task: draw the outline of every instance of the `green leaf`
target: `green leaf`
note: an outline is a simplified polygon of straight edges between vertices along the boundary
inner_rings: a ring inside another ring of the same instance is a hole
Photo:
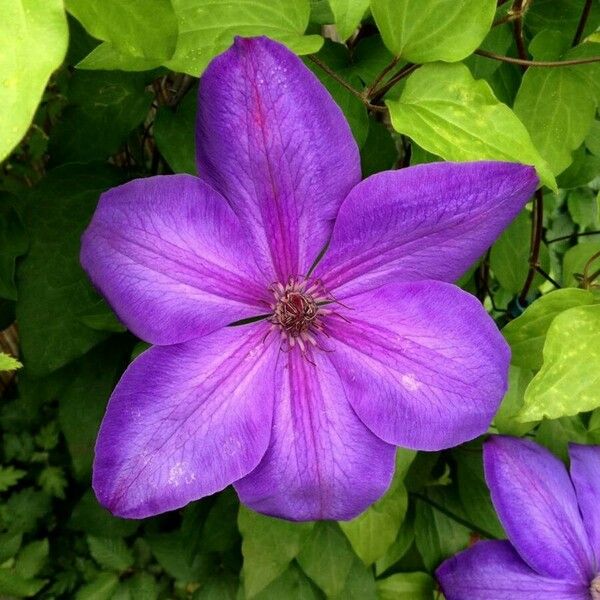
[[[600,120],[595,120],[590,128],[590,130],[585,140],[585,144],[589,151],[596,156],[600,157]]]
[[[511,27],[507,24],[505,25],[493,27],[479,46],[486,51],[502,55],[506,54],[514,38]],[[473,54],[464,61],[469,68],[475,79],[488,79],[500,68],[503,63],[499,61],[490,59],[486,57]]]
[[[525,73],[514,104],[514,110],[527,129],[536,148],[549,165],[555,176],[562,172],[572,163],[572,152],[582,144],[589,131],[596,112],[596,101],[585,79],[581,76],[576,67],[548,68],[528,68]]]
[[[588,306],[577,306],[561,313],[553,320],[548,330],[543,352],[543,365],[526,390],[523,409],[520,414],[521,420],[538,420],[543,417],[558,418],[592,410],[600,406],[600,388],[598,384],[600,376],[600,303]]]
[[[403,481],[406,472],[415,455],[411,450],[399,450],[396,472],[390,488],[382,498],[353,520],[338,523],[342,530],[348,538],[354,551],[363,562],[368,566],[383,556],[397,537],[408,507],[408,496]]]
[[[0,568],[0,597],[15,598],[33,597],[46,585],[46,580],[26,579],[19,575],[13,570]]]
[[[258,594],[254,599],[258,600],[321,600],[322,596],[317,589],[298,567],[292,564],[289,568],[267,587]]]
[[[4,159],[18,143],[28,130],[47,83],[53,71],[59,67],[66,53],[68,36],[67,20],[64,13],[62,0],[0,0],[0,13],[2,17],[0,28],[0,106],[2,106],[2,117],[0,121],[0,162]]]
[[[197,98],[196,87],[187,93],[175,110],[165,106],[159,107],[154,124],[154,134],[157,146],[161,154],[175,173],[189,173],[193,175],[197,174],[195,155],[195,123],[197,107]]]
[[[399,561],[408,551],[413,544],[414,540],[414,518],[406,518],[403,523],[397,538],[389,548],[384,556],[376,562],[375,567],[376,576],[379,576]]]
[[[133,563],[133,556],[123,540],[119,538],[98,537],[89,535],[87,538],[90,553],[96,562],[103,568],[121,572],[129,568]]]
[[[240,505],[238,520],[239,529],[242,536],[242,552],[244,559],[242,570],[246,595],[249,599],[254,596],[268,585],[284,572],[292,560],[297,556],[311,531],[313,527],[313,523],[294,523],[265,516],[254,512]]]
[[[313,62],[307,59],[306,64],[313,72],[327,89],[346,117],[359,148],[363,145],[367,137],[369,125],[368,115],[364,104],[355,96]],[[329,66],[337,75],[345,80],[356,89],[362,89],[362,83],[359,77],[354,71],[348,51],[344,46],[327,41],[318,54],[318,58]]]
[[[107,572],[101,572],[94,580],[80,588],[75,596],[75,600],[111,600],[119,585],[119,579],[116,574]]]
[[[456,462],[456,473],[459,496],[467,520],[482,529],[491,533],[497,538],[507,537],[499,521],[491,501],[489,490],[484,477],[481,449],[481,445],[472,444],[466,447],[458,449],[452,452]]]
[[[167,573],[181,582],[195,582],[204,580],[214,569],[214,564],[208,555],[194,553],[194,548],[180,530],[167,533],[153,535],[147,538],[154,556]]]
[[[398,152],[394,141],[387,128],[381,123],[370,117],[369,122],[368,136],[361,150],[361,164],[363,179],[375,173],[392,168],[398,156]]]
[[[108,71],[78,71],[71,77],[69,91],[69,104],[62,113],[50,139],[49,152],[54,165],[70,162],[89,162],[95,160],[104,160],[118,151],[131,131],[143,122],[150,107],[152,97],[145,89],[147,81],[145,74]]]
[[[4,492],[16,485],[19,480],[26,475],[26,471],[18,469],[11,465],[5,467],[0,465],[0,492]]]
[[[129,580],[129,589],[131,600],[158,600],[160,590],[156,581],[152,574],[143,571],[135,574]]]
[[[554,291],[541,297],[529,306],[522,315],[507,324],[502,331],[512,350],[512,364],[531,370],[540,370],[543,362],[542,353],[548,329],[556,316],[573,307],[588,305],[594,303],[594,295],[589,291],[572,288],[567,288]]]
[[[573,163],[558,177],[557,181],[559,188],[570,189],[586,185],[594,179],[600,171],[600,156],[587,153],[583,145],[573,153]]]
[[[80,237],[90,218],[101,192],[121,181],[114,171],[104,166],[69,165],[55,170],[47,175],[43,182],[29,193],[24,222],[31,239],[29,254],[18,264],[17,275],[18,298],[17,310],[24,361],[32,376],[45,376],[86,352],[106,337],[108,333],[89,329],[76,318],[78,314],[97,303],[97,297],[79,263]]]
[[[365,13],[369,6],[369,0],[328,0],[334,16],[336,26],[339,36],[343,40],[349,39],[360,23]]]
[[[31,579],[39,573],[47,562],[49,553],[49,544],[48,539],[35,541],[30,543],[21,549],[15,562],[14,571],[20,576],[26,579]]]
[[[65,490],[67,486],[66,476],[62,467],[54,466],[46,466],[41,472],[38,479],[38,482],[41,488],[48,494],[55,497],[63,499],[65,498]]]
[[[570,215],[573,220],[579,227],[580,231],[584,231],[588,228],[592,229],[596,229],[600,226],[599,211],[597,196],[591,189],[587,188],[573,190],[569,193],[567,203]]]
[[[371,0],[371,10],[386,45],[393,54],[411,62],[418,63],[432,62],[439,60],[449,62],[459,61],[471,54],[480,44],[490,29],[496,8],[496,0],[421,0],[417,2],[410,0]]]
[[[100,4],[94,0],[65,0],[66,9],[80,21],[88,32],[95,37],[111,44],[118,53],[129,57],[145,59],[156,59],[154,67],[172,56],[176,46],[178,26],[177,19],[170,0],[105,0]],[[108,66],[104,68],[118,68],[118,65]]]
[[[211,59],[228,48],[236,35],[248,37],[266,35],[287,45],[291,50],[300,55],[317,52],[324,41],[319,35],[304,35],[310,15],[310,4],[308,0],[211,0],[200,3],[195,0],[172,0],[179,24],[179,34],[175,55],[165,64],[171,69],[198,77]]]
[[[21,546],[23,535],[22,533],[0,533],[0,565],[17,554]]]
[[[118,342],[109,341],[90,352],[77,363],[77,370],[59,399],[59,422],[67,443],[75,473],[78,479],[87,480],[90,476],[93,457],[93,451],[100,423],[105,411],[108,400],[122,366],[124,365],[129,348]]]
[[[565,286],[577,286],[579,283],[579,275],[583,274],[585,266],[596,253],[600,252],[600,241],[584,241],[571,248],[566,252],[563,261],[563,276],[562,281]],[[593,265],[598,265],[597,259],[587,271],[589,276],[598,268]]]
[[[455,554],[466,547],[469,541],[471,531],[423,501],[419,499],[416,504],[415,533],[415,542],[424,563],[428,570],[434,570],[443,559]],[[437,494],[433,497],[437,503],[444,505],[441,494]]]
[[[556,191],[556,183],[549,167],[536,150],[526,129],[511,109],[497,100],[488,84],[482,80],[475,80],[463,64],[440,64],[423,65],[409,77],[400,99],[387,101],[394,130],[409,136],[424,149],[447,160],[464,161],[488,159],[514,161],[536,166],[542,181]]]
[[[553,420],[544,420],[539,426],[536,431],[536,442],[546,447],[555,455],[561,458],[565,463],[569,461],[569,455],[568,448],[571,443],[589,444],[593,441],[588,436],[588,432],[579,415],[571,417],[565,417]]]
[[[237,577],[223,574],[219,574],[209,578],[195,593],[192,600],[235,600],[238,598],[239,582]],[[145,600],[141,598],[139,600]]]
[[[17,291],[14,279],[16,259],[27,251],[28,241],[26,233],[20,218],[10,202],[0,195],[0,298],[4,298],[12,300],[16,300],[17,296]]]
[[[324,591],[327,596],[335,596],[341,593],[344,588],[355,558],[354,554],[347,540],[335,523],[327,522],[318,522],[303,547],[297,559],[304,572]]]
[[[100,299],[95,306],[84,313],[79,314],[78,319],[86,326],[96,330],[114,332],[118,333],[126,331],[126,327],[120,322],[115,314],[104,300]]]
[[[586,0],[536,0],[529,5],[526,19],[527,27],[536,33],[544,29],[560,31],[571,40],[574,35],[583,11]],[[592,33],[600,24],[600,7],[597,2],[592,2],[591,11],[584,34]]]
[[[69,528],[99,537],[126,537],[133,534],[138,528],[140,521],[123,519],[113,516],[105,509],[99,505],[91,490],[88,490],[74,507],[69,524]]]
[[[429,574],[417,572],[412,573],[398,573],[377,581],[378,600],[432,600],[434,589],[434,582]]]
[[[508,389],[503,399],[500,407],[494,418],[494,425],[499,433],[521,437],[535,427],[536,422],[522,423],[517,416],[523,405],[525,391],[530,382],[533,377],[532,371],[511,365],[509,369],[509,374]]]
[[[531,216],[529,211],[523,209],[516,218],[502,233],[491,249],[490,258],[490,265],[501,286],[514,295],[518,294],[522,288],[528,273],[531,236]],[[547,272],[550,266],[549,255],[546,247],[543,244],[540,248],[540,266]],[[532,284],[534,289],[543,283],[544,279],[537,273]]]
[[[376,584],[372,568],[366,567],[359,558],[355,556],[343,589],[339,594],[329,597],[333,600],[377,600]]]
[[[0,352],[0,372],[13,371],[20,369],[23,366],[19,360],[12,356],[3,352]]]
[[[83,58],[77,63],[76,67],[81,70],[109,70],[132,71],[144,71],[151,70],[157,67],[158,59],[134,57],[130,55],[120,53],[110,42],[103,42],[94,48]]]
[[[31,488],[27,488],[20,491],[13,493],[3,505],[2,517],[1,522],[6,518],[6,522],[1,523],[12,533],[28,533],[35,530],[39,520],[50,512],[51,506],[50,497],[43,492],[35,490]]]

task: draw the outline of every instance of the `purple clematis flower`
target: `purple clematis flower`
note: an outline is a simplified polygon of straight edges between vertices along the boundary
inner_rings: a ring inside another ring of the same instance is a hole
[[[303,63],[283,46],[265,38],[237,39],[233,47],[212,61],[201,79],[197,125],[197,161],[201,179],[186,175],[161,176],[134,181],[104,193],[83,240],[81,261],[89,276],[130,330],[153,345],[130,365],[112,395],[97,441],[93,482],[99,500],[117,516],[142,517],[173,509],[234,484],[243,503],[258,511],[295,520],[353,518],[384,493],[392,478],[396,445],[431,451],[455,445],[485,432],[505,390],[510,350],[476,298],[451,285],[490,245],[524,205],[539,181],[532,167],[509,163],[433,164],[381,173],[360,182],[360,156],[346,121],[332,98]]]
[[[484,446],[485,474],[494,505],[510,541],[484,541],[446,561],[438,568],[437,575],[447,600],[591,600],[600,600],[600,446],[570,445],[570,478],[563,463],[542,447],[529,440],[497,436],[491,438]]]

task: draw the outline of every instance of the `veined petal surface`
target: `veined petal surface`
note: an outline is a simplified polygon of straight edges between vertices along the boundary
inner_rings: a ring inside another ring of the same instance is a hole
[[[584,584],[543,577],[531,569],[520,557],[508,541],[483,541],[443,562],[435,573],[447,600],[589,600],[588,587]]]
[[[432,279],[449,282],[455,281],[485,252],[531,197],[538,182],[534,169],[520,164],[497,162],[477,162],[473,163],[434,163],[375,174],[356,186],[341,206],[328,250],[314,272],[339,299],[375,288],[389,281],[408,281]]]
[[[223,328],[204,337],[174,346],[151,348],[138,357],[128,368],[112,395],[97,440],[93,479],[93,485],[100,502],[115,515],[132,518],[141,518],[181,507],[193,500],[217,492],[254,469],[264,455],[270,438],[275,391],[275,366],[280,346],[265,339],[265,324]]]
[[[232,48],[213,60],[201,78],[197,124],[197,156],[200,176],[223,194],[243,222],[261,260],[261,265],[273,280],[286,281],[289,277],[305,274],[329,238],[333,222],[342,201],[361,176],[358,149],[342,112],[322,85],[297,57],[282,45],[266,38],[237,38]]]
[[[170,344],[190,340],[236,320],[264,313],[271,297],[267,290],[269,283],[259,271],[236,216],[223,198],[205,183],[190,175],[170,175],[135,180],[102,194],[93,218],[82,239],[81,263],[93,282],[128,328],[143,340],[157,344]]]
[[[547,450],[532,441],[504,436],[493,436],[484,445],[484,465],[485,475],[495,509],[511,542],[521,557],[532,569],[544,576],[589,584],[594,576],[594,558],[579,511],[576,495],[564,464]]]
[[[332,324],[327,331],[334,341],[329,358],[340,375],[345,393],[360,419],[378,436],[390,443],[418,450],[437,450],[453,446],[485,433],[506,390],[510,349],[477,299],[451,284],[432,281],[418,282],[392,283],[351,297],[338,307],[330,305],[340,316],[330,316]]]
[[[316,350],[309,360],[296,347],[287,353],[281,353],[278,368],[282,376],[276,400],[271,443],[260,465],[251,473],[236,483],[235,487],[243,503],[260,512],[293,520],[335,519],[344,520],[355,517],[381,496],[390,484],[394,469],[395,448],[375,436],[357,417],[347,399],[340,377],[331,361],[327,352]]]
[[[590,542],[595,553],[596,565],[596,571],[600,573],[600,446],[594,446],[575,444],[571,444],[569,448],[570,460],[571,460],[570,469],[571,478],[573,482],[583,520]]]

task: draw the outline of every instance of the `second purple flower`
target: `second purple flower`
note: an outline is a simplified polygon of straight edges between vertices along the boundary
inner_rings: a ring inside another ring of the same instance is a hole
[[[532,167],[508,163],[436,163],[380,173],[361,182],[358,150],[339,107],[301,61],[281,45],[264,38],[237,39],[233,47],[211,63],[201,79],[197,131],[197,160],[200,177],[173,175],[137,180],[104,193],[84,238],[81,261],[92,280],[131,331],[154,345],[131,364],[112,395],[97,441],[93,485],[100,501],[116,515],[138,518],[173,509],[234,484],[242,502],[260,512],[296,520],[353,518],[385,492],[393,473],[396,445],[429,451],[453,446],[485,433],[505,391],[509,356],[506,343],[478,300],[451,284],[483,253],[523,207],[538,183]]]

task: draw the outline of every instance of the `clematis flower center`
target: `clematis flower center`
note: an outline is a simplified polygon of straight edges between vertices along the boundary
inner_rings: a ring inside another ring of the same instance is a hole
[[[591,599],[594,600],[600,600],[600,575],[599,573],[591,583],[590,589]]]
[[[310,281],[297,278],[290,278],[286,284],[276,283],[270,288],[274,295],[274,301],[271,305],[272,313],[270,320],[274,328],[279,330],[281,337],[291,349],[297,344],[304,353],[308,344],[317,346],[316,334],[323,331],[322,317],[332,312],[321,305],[330,301],[319,281]]]

